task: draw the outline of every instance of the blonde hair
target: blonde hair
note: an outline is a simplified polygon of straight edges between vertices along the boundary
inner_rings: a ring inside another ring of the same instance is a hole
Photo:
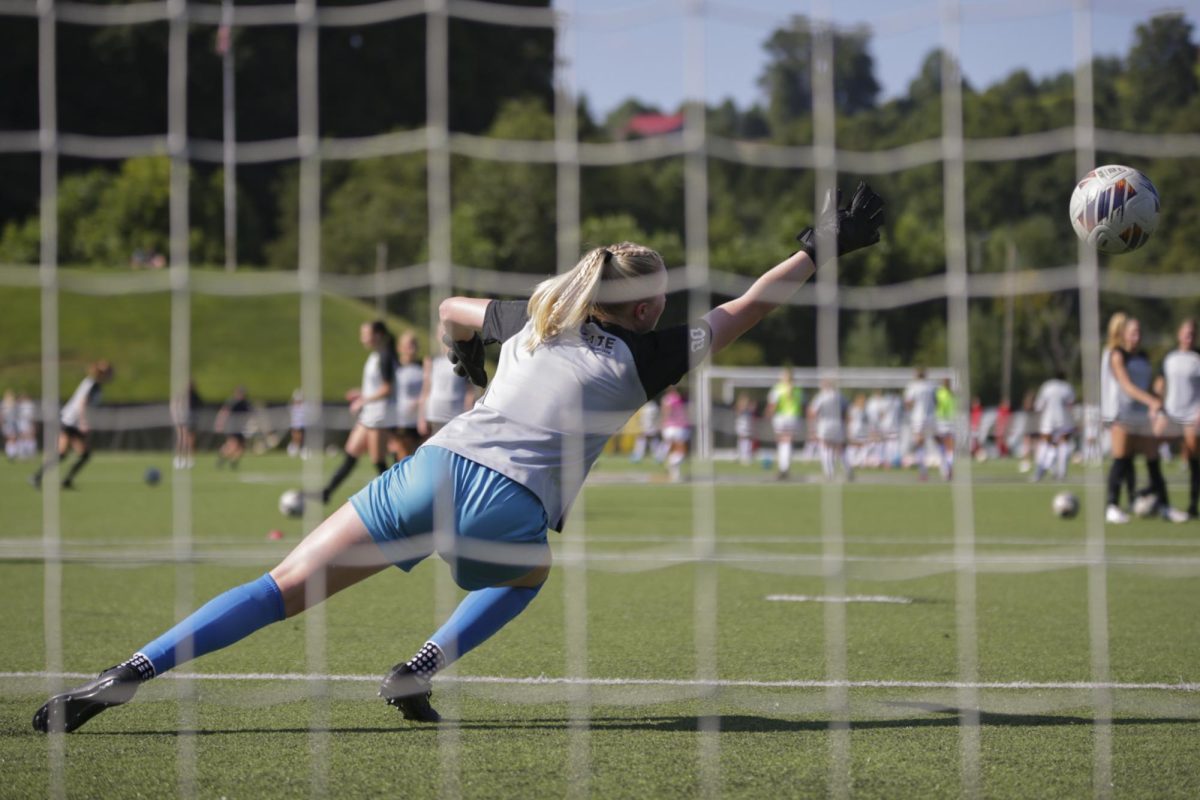
[[[571,270],[542,282],[535,288],[527,307],[533,330],[526,348],[530,351],[567,331],[577,329],[591,316],[611,320],[623,307],[653,295],[658,284],[638,279],[655,275],[665,269],[662,257],[651,249],[628,241],[590,250]],[[615,289],[604,288],[605,297],[601,296],[602,284],[618,283]]]
[[[1123,347],[1123,333],[1125,325],[1128,319],[1128,315],[1124,312],[1116,312],[1110,318],[1107,328],[1107,333],[1106,346],[1109,350]]]

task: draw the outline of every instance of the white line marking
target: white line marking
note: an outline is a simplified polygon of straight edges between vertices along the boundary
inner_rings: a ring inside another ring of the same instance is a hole
[[[764,599],[768,601],[781,602],[847,603],[911,604],[915,601],[908,597],[880,595],[860,595],[840,596],[816,595],[775,594],[767,595]]]
[[[719,679],[714,680],[633,678],[601,678],[470,676],[438,676],[436,682],[472,684],[538,686],[567,685],[604,686],[656,686],[714,688],[789,688],[812,689],[848,688],[943,689],[1052,690],[1084,691],[1100,689],[1137,691],[1200,692],[1200,682],[1165,683],[1107,682],[1043,682],[1032,681],[986,682],[870,680],[850,681],[806,680],[780,680],[774,681]],[[378,682],[382,678],[378,675],[312,674],[294,673],[178,673],[172,672],[160,678],[186,680],[238,681],[267,680],[305,682]],[[71,672],[18,671],[0,673],[0,679],[47,678],[91,679],[96,673]]]

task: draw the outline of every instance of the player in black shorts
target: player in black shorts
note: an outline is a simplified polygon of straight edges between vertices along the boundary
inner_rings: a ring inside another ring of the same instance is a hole
[[[40,488],[44,473],[66,456],[69,450],[74,450],[78,457],[62,480],[62,488],[73,489],[75,477],[91,458],[89,408],[99,404],[102,386],[112,379],[114,372],[110,363],[104,359],[89,365],[87,377],[82,381],[62,409],[60,417],[60,431],[57,454],[47,458],[41,467],[31,476],[30,481],[35,488]]]

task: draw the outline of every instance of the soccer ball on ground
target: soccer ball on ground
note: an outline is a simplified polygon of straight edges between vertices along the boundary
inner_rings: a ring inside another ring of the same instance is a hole
[[[161,481],[161,473],[156,467],[148,467],[144,473],[144,482],[150,486],[155,486]]]
[[[1074,518],[1077,514],[1079,509],[1079,502],[1076,496],[1072,493],[1068,491],[1062,491],[1055,495],[1052,502],[1052,509],[1054,514],[1059,518],[1068,519]]]
[[[304,498],[302,493],[297,490],[291,489],[282,493],[279,499],[278,506],[280,512],[284,515],[290,517],[298,517],[302,515],[304,510]]]
[[[1070,201],[1071,224],[1080,238],[1103,253],[1118,254],[1138,249],[1146,243],[1157,226],[1160,209],[1159,195],[1151,181],[1138,170],[1123,165],[1107,165],[1091,170],[1077,184]]]
[[[1140,518],[1150,518],[1156,515],[1159,509],[1157,496],[1151,493],[1145,493],[1137,496],[1133,501],[1132,508],[1134,515]]]

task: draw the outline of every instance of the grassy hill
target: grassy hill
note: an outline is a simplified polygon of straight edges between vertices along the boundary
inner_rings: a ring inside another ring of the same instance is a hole
[[[236,297],[192,295],[192,372],[201,396],[209,403],[223,399],[237,384],[244,384],[257,401],[284,401],[300,383],[300,298],[296,295]],[[116,378],[105,391],[105,399],[114,402],[162,401],[168,396],[170,371],[170,294],[164,293],[95,296],[62,292],[59,299],[60,389],[65,399],[83,376],[88,362],[107,357],[116,366]],[[0,391],[11,388],[41,395],[40,289],[0,286]],[[373,305],[327,293],[322,302],[322,352],[324,397],[330,399],[341,398],[347,388],[359,385],[365,353],[358,341],[358,325],[375,317]],[[394,331],[410,325],[391,317]]]

